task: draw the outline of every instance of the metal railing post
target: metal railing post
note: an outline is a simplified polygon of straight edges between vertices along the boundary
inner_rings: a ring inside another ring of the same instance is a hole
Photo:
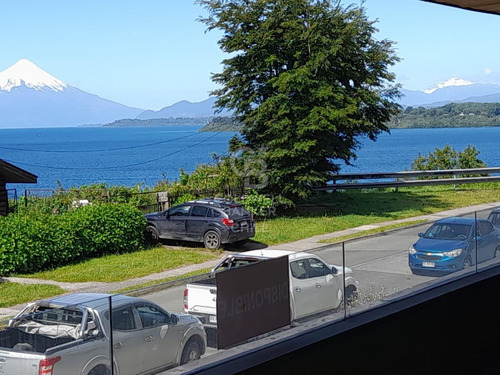
[[[111,375],[114,375],[114,353],[113,348],[114,350],[113,333],[113,321],[112,300],[112,296],[109,296],[108,299],[109,318],[109,322],[110,330],[109,338],[110,346],[109,344],[110,358],[110,367]]]
[[[343,270],[343,293],[344,299],[343,297],[344,305],[344,321],[347,317],[347,307],[346,288],[346,274],[345,267],[345,242],[342,242],[342,252],[343,260],[342,264]]]

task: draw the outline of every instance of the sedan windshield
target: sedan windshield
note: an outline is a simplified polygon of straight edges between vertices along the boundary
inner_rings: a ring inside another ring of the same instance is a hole
[[[469,234],[471,229],[471,225],[461,224],[436,223],[424,233],[424,238],[432,239],[457,240],[463,240],[469,237]]]

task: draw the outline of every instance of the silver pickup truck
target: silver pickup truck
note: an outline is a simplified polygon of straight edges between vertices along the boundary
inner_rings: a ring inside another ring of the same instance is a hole
[[[216,306],[217,292],[215,273],[226,270],[247,265],[268,259],[287,256],[289,261],[291,319],[293,320],[317,313],[338,308],[344,299],[349,303],[353,302],[358,292],[358,283],[351,268],[345,267],[345,276],[341,266],[331,265],[315,254],[304,252],[296,252],[280,250],[268,250],[264,249],[229,255],[213,268],[209,278],[187,284],[184,293],[184,311],[197,317],[208,327],[217,324]]]
[[[77,293],[31,303],[0,329],[0,374],[13,375],[111,375],[111,357],[114,364],[114,374],[121,375],[153,374],[168,368],[197,359],[206,351],[206,336],[204,328],[198,319],[186,314],[175,315],[166,311],[157,305],[144,299],[127,296],[91,293]],[[110,300],[112,308],[110,313]],[[113,330],[109,329],[111,323]]]

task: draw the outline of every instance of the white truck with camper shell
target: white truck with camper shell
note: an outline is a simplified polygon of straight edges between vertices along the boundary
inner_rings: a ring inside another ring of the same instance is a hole
[[[322,258],[314,254],[305,252],[296,252],[280,250],[255,250],[243,253],[229,255],[213,268],[209,278],[187,284],[184,293],[184,311],[197,317],[206,325],[217,325],[217,319],[216,309],[217,291],[215,273],[226,270],[251,264],[273,258],[287,256],[289,261],[290,295],[291,321],[313,314],[338,308],[344,301],[344,285],[346,302],[350,303],[356,296],[358,289],[358,283],[351,268],[345,267],[345,280],[342,266],[328,265]]]

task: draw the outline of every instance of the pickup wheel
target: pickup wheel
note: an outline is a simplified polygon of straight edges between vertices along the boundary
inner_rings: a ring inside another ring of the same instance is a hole
[[[90,371],[88,375],[110,375],[111,373],[109,368],[108,368],[104,365],[98,365],[98,366],[94,368]]]
[[[191,341],[187,343],[187,344],[184,348],[182,353],[181,360],[181,365],[199,359],[201,356],[201,351],[199,345],[195,341]]]
[[[159,235],[158,231],[154,226],[150,225],[149,224],[146,228],[145,232],[146,242],[149,244],[154,245],[158,244],[159,240]]]
[[[210,230],[205,233],[205,234],[203,238],[203,242],[205,247],[208,249],[212,250],[216,250],[220,248],[221,246],[221,240],[220,236],[218,232],[214,230]]]

